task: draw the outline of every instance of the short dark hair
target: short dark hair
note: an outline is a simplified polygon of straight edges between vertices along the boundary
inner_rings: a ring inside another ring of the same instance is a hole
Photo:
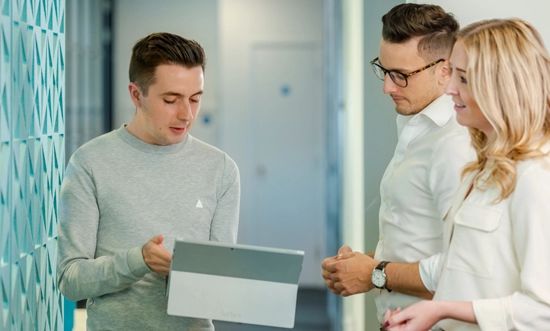
[[[148,87],[155,83],[155,70],[159,65],[168,64],[180,65],[189,68],[201,66],[204,72],[206,61],[204,50],[195,40],[189,40],[174,34],[163,32],[161,33],[153,33],[137,41],[133,48],[129,68],[129,79],[140,87],[144,95],[147,95]]]
[[[420,55],[428,60],[436,60],[440,58],[448,58],[452,47],[455,35],[460,27],[458,22],[451,13],[447,13],[439,6],[435,5],[406,3],[395,6],[386,14],[382,18],[383,27],[382,32],[382,38],[386,41],[392,43],[404,43],[415,37],[420,37],[418,48]]]

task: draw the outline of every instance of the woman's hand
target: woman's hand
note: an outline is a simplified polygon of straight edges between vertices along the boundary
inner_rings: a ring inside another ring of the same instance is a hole
[[[444,301],[420,301],[401,311],[396,310],[392,313],[387,313],[387,318],[385,318],[385,326],[387,331],[424,331],[429,330],[438,322],[443,319],[450,318],[469,323],[477,323],[473,308],[472,302]]]
[[[387,331],[423,331],[430,330],[443,316],[443,310],[440,304],[440,301],[421,301],[414,304],[403,310],[397,309],[393,312],[387,311],[385,317],[385,326]]]

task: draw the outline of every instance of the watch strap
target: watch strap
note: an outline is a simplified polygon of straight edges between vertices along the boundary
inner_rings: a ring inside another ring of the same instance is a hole
[[[381,270],[384,274],[385,276],[385,273],[384,271],[388,263],[389,265],[390,261],[381,261],[377,266],[375,269]],[[383,289],[385,289],[389,292],[392,292],[392,290],[388,288],[384,285]],[[386,277],[386,284],[387,282],[387,275]]]
[[[383,271],[388,263],[391,263],[388,261],[381,261],[377,266],[375,269],[377,269]]]

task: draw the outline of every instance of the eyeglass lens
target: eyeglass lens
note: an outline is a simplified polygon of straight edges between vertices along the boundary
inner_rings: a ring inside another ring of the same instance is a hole
[[[378,78],[382,80],[384,80],[386,72],[387,73],[388,73],[393,82],[397,85],[401,87],[406,87],[407,85],[407,79],[403,75],[393,71],[385,71],[377,65],[373,63],[372,66],[373,70]]]

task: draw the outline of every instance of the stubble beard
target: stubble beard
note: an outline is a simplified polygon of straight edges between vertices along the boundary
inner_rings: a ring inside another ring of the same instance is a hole
[[[396,112],[400,115],[406,116],[415,115],[421,112],[425,107],[420,108],[410,104],[406,106],[404,105],[397,105],[396,103],[395,108]]]
[[[409,103],[405,105],[400,105],[396,104],[395,109],[398,114],[406,116],[415,115],[421,112],[435,100],[443,94],[433,88],[429,94],[424,96],[421,100],[417,100],[417,103],[412,103],[410,99],[406,99]]]

